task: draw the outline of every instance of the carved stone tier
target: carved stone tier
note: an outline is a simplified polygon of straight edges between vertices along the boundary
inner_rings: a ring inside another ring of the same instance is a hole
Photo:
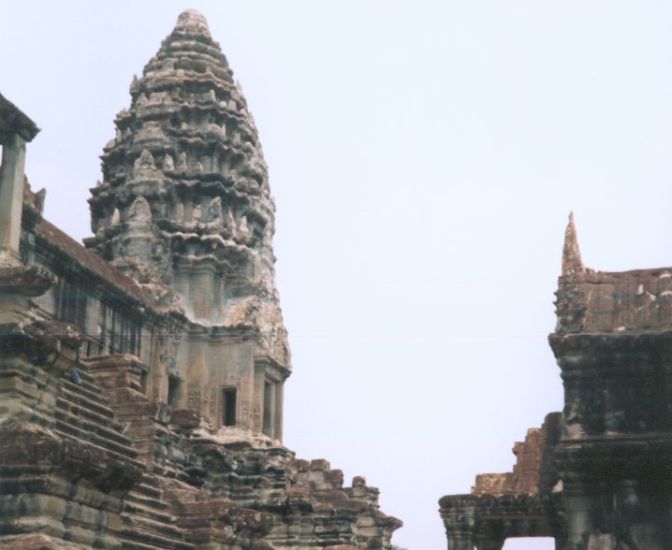
[[[169,286],[176,293],[189,319],[205,325],[230,325],[233,319],[242,318],[260,331],[259,354],[267,355],[289,368],[288,349],[274,282],[272,239],[274,228],[274,206],[270,193],[267,171],[256,130],[244,98],[219,47],[211,37],[203,16],[190,10],[181,15],[174,30],[131,86],[131,108],[121,112],[116,119],[117,135],[107,146],[102,157],[104,181],[92,190],[90,201],[94,236],[87,244],[141,283],[153,287]]]

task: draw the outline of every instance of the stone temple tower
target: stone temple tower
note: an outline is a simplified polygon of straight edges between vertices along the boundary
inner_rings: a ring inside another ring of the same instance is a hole
[[[0,446],[0,549],[5,550],[150,550],[392,550],[391,535],[402,523],[379,510],[377,489],[358,476],[345,486],[342,472],[322,459],[303,461],[282,444],[283,385],[291,370],[287,339],[274,282],[273,230],[274,209],[256,130],[226,60],[200,14],[188,10],[131,87],[131,106],[116,117],[116,135],[103,153],[103,181],[93,189],[90,201],[94,234],[83,247],[42,216],[45,190],[33,193],[23,170],[24,145],[36,135],[37,125],[0,94],[0,200],[0,256],[0,441],[12,443]]]
[[[274,204],[270,194],[267,171],[254,122],[219,44],[212,39],[204,16],[191,10],[180,15],[176,26],[130,87],[131,105],[116,116],[116,137],[107,144],[102,155],[103,181],[97,184],[89,198],[94,236],[85,244],[138,282],[173,315],[186,318],[191,330],[172,345],[175,354],[166,361],[169,372],[157,384],[156,391],[176,406],[196,411],[211,429],[232,428],[282,439],[282,386],[290,371],[290,357],[275,284],[272,239],[274,228]]]

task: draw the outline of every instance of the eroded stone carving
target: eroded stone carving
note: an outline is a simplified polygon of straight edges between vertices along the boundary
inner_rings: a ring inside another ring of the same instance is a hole
[[[148,201],[143,197],[137,197],[129,209],[128,218],[129,222],[132,222],[144,224],[151,222],[152,218],[151,210]]]

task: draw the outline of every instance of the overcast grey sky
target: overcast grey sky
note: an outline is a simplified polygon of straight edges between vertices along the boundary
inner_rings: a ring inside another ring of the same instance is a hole
[[[286,385],[286,444],[304,458],[326,457],[349,477],[361,474],[381,489],[382,510],[405,521],[394,542],[414,550],[444,549],[446,542],[436,503],[443,494],[468,492],[476,473],[510,470],[512,444],[562,405],[561,380],[546,338],[554,325],[554,300],[566,214],[574,208],[584,260],[589,266],[605,270],[672,265],[672,6],[669,2],[595,1],[334,1],[48,2],[1,0],[0,91],[32,117],[43,130],[28,149],[27,172],[34,188],[47,187],[46,216],[77,239],[89,235],[88,190],[100,177],[98,154],[113,135],[112,119],[129,102],[128,87],[186,7],[202,10],[242,86],[259,129],[278,209],[275,244],[279,288],[294,358],[294,373]],[[537,542],[527,548],[552,548],[551,544]]]

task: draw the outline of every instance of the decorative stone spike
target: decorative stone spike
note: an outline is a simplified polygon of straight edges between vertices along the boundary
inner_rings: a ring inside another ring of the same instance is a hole
[[[162,168],[164,172],[171,172],[175,169],[173,157],[170,154],[166,154],[163,163]]]
[[[186,153],[182,152],[181,152],[178,159],[178,171],[181,172],[186,172],[187,168],[187,158]]]
[[[119,224],[120,222],[120,212],[118,208],[115,208],[112,215],[110,224],[111,226],[115,226]]]
[[[578,273],[584,272],[585,270],[582,260],[578,242],[573,212],[570,212],[569,219],[565,232],[565,237],[563,250],[562,267],[562,275],[572,275]]]
[[[210,37],[210,33],[206,18],[199,12],[193,9],[189,9],[180,14],[174,32],[177,31],[202,33],[208,37]]]

